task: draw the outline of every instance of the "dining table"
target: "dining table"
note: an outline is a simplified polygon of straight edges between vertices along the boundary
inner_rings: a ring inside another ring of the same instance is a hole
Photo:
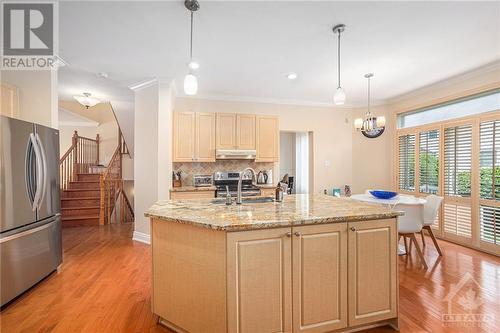
[[[389,208],[405,212],[405,206],[420,205],[423,210],[424,205],[427,201],[425,199],[416,197],[411,195],[399,194],[394,197],[390,199],[384,199],[378,198],[369,193],[365,193],[361,194],[353,194],[350,198],[354,200],[372,203],[384,205],[388,206]],[[404,245],[398,244],[398,255],[405,255],[406,253]]]

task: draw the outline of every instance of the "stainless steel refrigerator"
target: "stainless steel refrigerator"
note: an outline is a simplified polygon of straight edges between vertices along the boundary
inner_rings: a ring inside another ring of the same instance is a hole
[[[0,284],[0,296],[1,306],[11,301],[55,270],[62,262],[59,173],[59,134],[58,130],[0,115]]]

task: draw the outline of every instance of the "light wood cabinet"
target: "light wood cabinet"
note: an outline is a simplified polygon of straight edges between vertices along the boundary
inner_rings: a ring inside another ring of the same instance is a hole
[[[238,114],[236,118],[237,123],[236,130],[236,139],[237,149],[253,150],[256,149],[256,115]]]
[[[347,326],[347,278],[347,227],[346,223],[311,226],[294,227],[292,241],[293,292],[292,296],[293,302],[293,332],[327,332],[343,328]]]
[[[194,112],[174,112],[173,117],[173,162],[193,162],[195,154],[196,117]]]
[[[215,198],[215,191],[213,190],[207,190],[205,191],[171,191],[170,194],[170,199],[173,200],[183,200],[196,199],[211,198]]]
[[[152,223],[153,251],[153,312],[159,315],[161,323],[183,332],[224,332],[235,333],[274,332],[317,333],[343,331],[390,324],[397,329],[398,324],[397,238],[397,219],[364,221],[351,223],[337,223],[229,232],[153,219]]]
[[[217,113],[216,118],[216,149],[233,149],[237,148],[236,133],[236,118],[237,120],[236,114],[226,113]]]
[[[291,245],[290,228],[281,228],[261,230],[227,233],[227,281],[228,313],[227,320],[229,332],[247,333],[262,332],[291,332]]]
[[[242,114],[217,113],[217,126],[216,124],[217,134],[216,145],[217,149],[256,149],[256,115]]]
[[[279,118],[275,116],[256,116],[256,145],[257,153],[256,162],[274,162],[279,161]]]
[[[349,279],[348,287],[349,297],[349,326],[354,326],[396,317],[397,313],[398,284],[397,279],[397,230],[393,220],[381,220],[379,221],[349,223],[348,227]]]
[[[215,162],[215,113],[187,112],[174,112],[173,119],[173,162]]]
[[[198,162],[215,162],[215,115],[212,113],[208,113],[196,112],[196,119],[195,160]]]

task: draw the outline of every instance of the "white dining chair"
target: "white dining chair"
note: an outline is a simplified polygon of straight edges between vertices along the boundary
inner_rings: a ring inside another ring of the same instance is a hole
[[[400,203],[396,204],[394,209],[400,211],[404,211],[405,215],[398,217],[398,232],[399,238],[403,237],[405,248],[407,255],[410,255],[409,249],[407,243],[407,239],[411,240],[410,241],[410,246],[412,242],[416,249],[419,258],[423,267],[427,269],[428,267],[420,247],[416,240],[415,234],[421,232],[422,230],[424,218],[424,211],[422,205],[412,205]]]
[[[425,198],[426,202],[424,205],[424,217],[423,226],[421,232],[420,231],[423,247],[426,247],[424,236],[424,230],[426,230],[430,236],[439,255],[439,256],[443,256],[441,250],[434,235],[431,227],[435,220],[442,202],[443,198],[439,196],[434,195],[430,195]]]

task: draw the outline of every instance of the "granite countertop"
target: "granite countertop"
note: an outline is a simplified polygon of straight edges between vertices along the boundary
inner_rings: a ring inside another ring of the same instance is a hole
[[[276,188],[276,185],[272,184],[256,184],[256,186],[264,189],[272,188]]]
[[[287,195],[283,202],[252,203],[248,204],[227,206],[223,203],[213,203],[211,199],[205,199],[174,201],[169,200],[157,202],[146,212],[145,216],[162,220],[167,220],[179,223],[184,223],[217,230],[233,231],[315,224],[358,221],[399,217],[402,213],[390,209],[384,206],[357,201],[347,198],[340,198],[319,194],[298,194],[296,195]]]
[[[217,187],[213,186],[200,187],[190,186],[182,186],[180,187],[174,187],[170,189],[170,192],[177,192],[196,191],[215,191]]]

